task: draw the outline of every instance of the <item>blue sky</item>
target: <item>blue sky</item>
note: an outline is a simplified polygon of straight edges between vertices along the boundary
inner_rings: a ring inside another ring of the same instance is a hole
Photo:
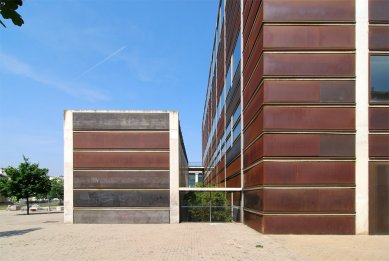
[[[88,0],[35,0],[25,2],[19,11],[26,23],[20,28],[15,26],[8,20],[3,20],[8,29],[0,28],[0,168],[19,164],[24,153],[33,162],[39,162],[41,167],[48,167],[52,176],[63,175],[63,110],[68,109],[151,110],[179,110],[181,124],[188,156],[190,161],[201,161],[201,122],[217,12],[217,0],[172,1]]]

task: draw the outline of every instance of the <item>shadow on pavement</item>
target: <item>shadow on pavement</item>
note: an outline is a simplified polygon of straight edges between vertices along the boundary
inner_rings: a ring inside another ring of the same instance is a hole
[[[4,231],[0,232],[0,237],[8,237],[21,235],[38,230],[43,229],[38,227],[39,228],[33,228],[21,230],[16,230]]]

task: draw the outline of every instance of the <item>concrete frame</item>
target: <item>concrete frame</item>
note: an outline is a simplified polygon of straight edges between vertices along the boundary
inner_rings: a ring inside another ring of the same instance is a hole
[[[66,110],[64,113],[64,223],[73,224],[73,111]]]
[[[169,136],[170,148],[170,204],[170,224],[178,224],[180,219],[179,216],[179,170],[180,172],[179,165],[179,129],[178,112],[169,112],[169,126],[170,132]]]
[[[369,106],[369,36],[369,1],[363,0],[356,0],[356,71],[356,113],[356,138],[355,147],[356,156],[355,179],[356,184],[355,195],[355,205],[356,209],[355,224],[355,234],[369,234],[369,142],[369,114],[368,110]]]

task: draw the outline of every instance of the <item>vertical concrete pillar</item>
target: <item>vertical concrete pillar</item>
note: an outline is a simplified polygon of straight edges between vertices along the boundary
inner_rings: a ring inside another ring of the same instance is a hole
[[[169,112],[169,139],[170,151],[169,155],[170,161],[170,224],[175,224],[179,223],[179,161],[179,129],[178,112]]]
[[[64,114],[64,222],[73,224],[73,111],[66,110]]]
[[[369,176],[369,157],[368,153],[369,149],[368,139],[369,131],[369,117],[368,113],[369,103],[369,45],[368,39],[369,29],[369,1],[363,0],[356,0],[356,171],[355,169],[356,191],[355,199],[356,207],[356,234],[368,234],[369,230]]]

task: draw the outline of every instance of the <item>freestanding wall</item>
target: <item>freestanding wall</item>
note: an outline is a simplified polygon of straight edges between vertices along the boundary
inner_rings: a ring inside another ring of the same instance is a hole
[[[178,112],[144,111],[65,111],[65,222],[70,223],[178,223],[178,187],[180,167],[179,162],[183,162],[181,169],[185,169],[187,162],[186,153],[179,154],[180,147],[184,152],[183,143],[179,134]]]

